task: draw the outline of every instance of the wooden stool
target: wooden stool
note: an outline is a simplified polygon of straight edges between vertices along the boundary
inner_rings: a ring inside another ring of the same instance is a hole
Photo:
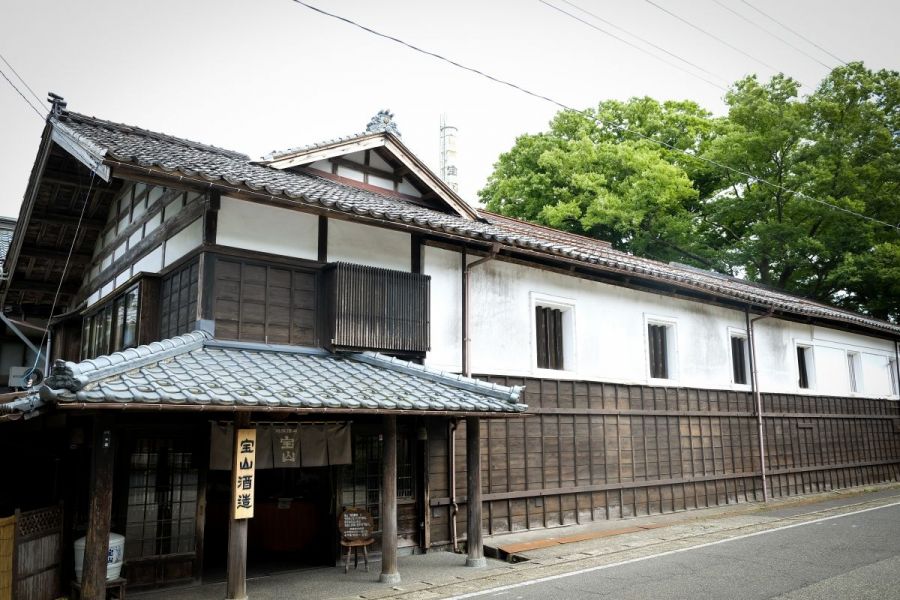
[[[107,597],[111,591],[115,600],[125,600],[126,594],[126,588],[127,580],[121,576],[115,579],[105,581]],[[73,600],[79,600],[81,597],[81,590],[82,584],[76,580],[72,580],[71,585],[71,596]]]
[[[351,550],[354,552],[354,568],[358,570],[358,551],[360,547],[363,549],[364,557],[365,571],[369,572],[368,561],[367,546],[375,541],[371,537],[370,539],[360,540],[341,540],[341,545],[347,548],[347,553],[345,559],[344,573],[348,573]]]
[[[358,551],[361,546],[363,550],[366,573],[368,569],[368,558],[367,547],[375,541],[372,536],[373,520],[369,512],[361,508],[346,508],[340,514],[338,520],[338,528],[341,534],[340,545],[347,548],[344,569],[345,574],[349,571],[351,549],[355,556],[355,569],[358,569]]]

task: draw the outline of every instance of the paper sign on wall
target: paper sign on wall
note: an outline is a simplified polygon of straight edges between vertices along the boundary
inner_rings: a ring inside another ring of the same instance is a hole
[[[256,429],[239,429],[236,439],[236,445],[234,455],[234,468],[233,468],[235,492],[234,519],[240,519],[252,518],[254,514],[255,464],[256,458]]]

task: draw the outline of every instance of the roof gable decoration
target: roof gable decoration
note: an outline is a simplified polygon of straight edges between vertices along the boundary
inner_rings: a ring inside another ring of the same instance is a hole
[[[309,166],[319,161],[333,159],[366,150],[378,149],[400,166],[400,172],[421,182],[439,201],[438,202],[458,216],[468,220],[479,220],[477,212],[407,147],[400,140],[400,132],[391,112],[386,109],[380,111],[370,120],[365,132],[314,144],[271,153],[256,163],[280,170],[293,169]]]
[[[321,349],[214,340],[207,332],[195,332],[80,363],[56,361],[40,392],[41,399],[62,406],[84,404],[163,408],[180,405],[217,410],[233,410],[240,407],[256,410],[281,410],[296,412],[378,413],[396,411],[418,414],[495,415],[523,413],[527,407],[518,401],[523,388],[488,383],[374,353],[356,354],[333,354]]]

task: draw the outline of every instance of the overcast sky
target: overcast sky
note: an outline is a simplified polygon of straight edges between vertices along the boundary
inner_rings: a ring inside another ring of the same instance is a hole
[[[432,167],[437,168],[440,114],[445,113],[458,132],[461,195],[473,202],[499,154],[511,147],[518,134],[542,131],[558,108],[319,14],[289,0],[228,1],[224,0],[0,0],[0,51],[42,99],[51,90],[64,96],[71,110],[244,152],[254,158],[275,150],[359,132],[381,107],[393,110],[405,143]],[[800,80],[808,92],[838,61],[752,10],[757,7],[844,61],[864,60],[869,68],[900,68],[896,28],[900,3],[889,0],[828,1],[824,0],[652,0],[660,6],[733,45],[731,49],[643,0],[552,0],[547,1],[666,60],[655,59],[536,0],[494,1],[308,0],[315,5],[581,109],[605,99],[648,95],[660,99],[693,99],[716,114],[724,113],[723,86],[753,72],[765,79],[780,70]],[[7,83],[0,78],[0,215],[17,216],[44,124]],[[628,36],[624,30],[638,35],[703,71]],[[772,36],[790,41],[813,59]],[[576,6],[607,20],[602,24]],[[762,27],[758,28],[735,15],[729,8]],[[5,64],[0,69],[15,81]]]

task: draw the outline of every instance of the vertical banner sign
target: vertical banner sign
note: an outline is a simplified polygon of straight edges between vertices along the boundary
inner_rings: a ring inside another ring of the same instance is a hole
[[[256,429],[239,429],[234,456],[234,485],[236,490],[234,512],[234,519],[243,519],[252,518],[254,513],[254,498],[256,447]]]

